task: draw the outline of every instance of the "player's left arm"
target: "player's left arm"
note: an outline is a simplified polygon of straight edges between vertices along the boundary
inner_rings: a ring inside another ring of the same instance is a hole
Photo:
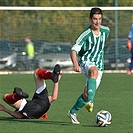
[[[57,100],[58,96],[58,94],[59,82],[62,76],[62,71],[59,75],[59,78],[57,83],[54,83],[53,91],[51,96],[48,96],[49,100],[50,103],[56,100]]]
[[[128,39],[127,44],[126,44],[129,51],[133,48],[132,47],[131,41],[132,40]]]
[[[133,48],[132,47],[131,38],[133,38],[133,24],[132,26],[128,36],[128,40],[126,45],[129,51]]]

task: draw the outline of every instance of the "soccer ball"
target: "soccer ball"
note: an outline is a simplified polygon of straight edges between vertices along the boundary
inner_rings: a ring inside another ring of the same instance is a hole
[[[99,111],[96,115],[96,121],[97,125],[101,127],[105,127],[110,125],[112,120],[112,117],[110,112],[105,110],[103,110]]]

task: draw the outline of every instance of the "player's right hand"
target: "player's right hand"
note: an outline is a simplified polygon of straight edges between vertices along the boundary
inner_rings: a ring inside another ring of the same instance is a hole
[[[79,66],[74,66],[74,71],[77,72],[81,72],[81,67]]]

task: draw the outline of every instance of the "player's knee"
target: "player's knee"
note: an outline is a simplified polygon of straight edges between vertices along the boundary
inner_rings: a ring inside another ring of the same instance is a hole
[[[2,98],[6,103],[7,101],[6,96],[10,94],[6,94],[2,96]]]
[[[6,94],[2,96],[2,98],[5,102],[5,98]]]
[[[34,76],[38,76],[40,74],[38,72],[40,68],[39,68],[35,70],[34,71]]]
[[[43,69],[39,68],[35,70],[34,73],[36,75],[40,77],[42,76],[42,73]]]
[[[89,69],[88,73],[89,71],[89,77],[91,77],[96,79],[98,76],[98,71],[97,67],[93,66]]]

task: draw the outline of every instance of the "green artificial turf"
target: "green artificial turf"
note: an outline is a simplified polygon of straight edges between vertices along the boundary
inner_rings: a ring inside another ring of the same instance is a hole
[[[77,125],[71,124],[71,122],[67,115],[68,110],[72,107],[75,102],[77,98],[83,91],[84,86],[86,79],[82,74],[63,74],[62,78],[59,84],[59,95],[57,101],[53,102],[51,107],[48,113],[49,117],[47,120],[29,119],[22,119],[20,120],[12,118],[11,116],[3,112],[0,112],[0,133],[132,133],[133,111],[133,77],[125,74],[117,73],[104,73],[101,84],[98,89],[95,96],[94,105],[94,110],[91,114],[84,108],[78,111],[78,119],[81,124]],[[32,74],[10,74],[8,75],[0,75],[0,103],[4,104],[7,108],[12,109],[12,107],[8,106],[2,99],[2,95],[6,93],[11,93],[16,85],[17,86],[23,88],[24,91],[28,92],[30,96],[29,99],[31,99],[33,95],[35,90],[35,86],[34,79]],[[95,122],[96,113],[101,110],[108,110],[112,115],[112,122],[110,126],[106,127],[98,127]],[[52,91],[53,84],[52,81],[46,81],[49,93],[49,95]]]

